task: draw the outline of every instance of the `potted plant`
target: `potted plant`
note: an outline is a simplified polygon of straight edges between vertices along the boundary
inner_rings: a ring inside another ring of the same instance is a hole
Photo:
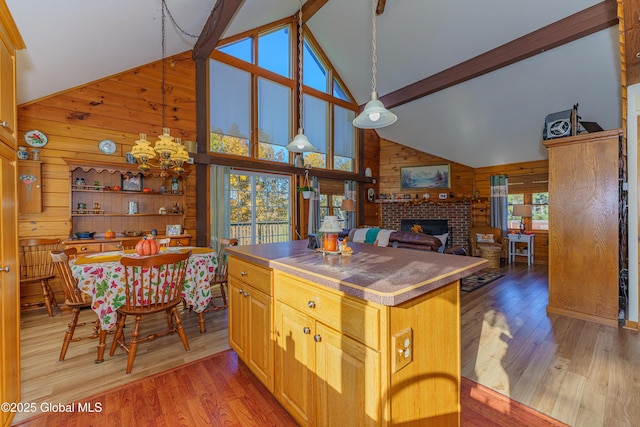
[[[314,189],[312,187],[308,186],[305,186],[301,187],[297,187],[297,191],[301,192],[303,196],[304,199],[310,199],[312,194],[314,191]]]

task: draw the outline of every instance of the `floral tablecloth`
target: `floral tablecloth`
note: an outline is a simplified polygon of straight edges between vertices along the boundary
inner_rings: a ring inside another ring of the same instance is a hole
[[[74,276],[79,282],[79,288],[92,297],[92,308],[97,314],[100,319],[102,330],[110,330],[116,323],[117,319],[116,310],[123,305],[125,297],[125,284],[124,269],[120,263],[120,259],[124,256],[142,257],[133,250],[107,252],[79,257],[70,261],[71,269]],[[161,248],[161,252],[180,252],[191,250],[192,254],[188,262],[185,281],[182,296],[195,312],[202,313],[209,303],[211,299],[210,281],[213,277],[217,266],[216,253],[212,249],[195,247],[170,247],[168,248]]]

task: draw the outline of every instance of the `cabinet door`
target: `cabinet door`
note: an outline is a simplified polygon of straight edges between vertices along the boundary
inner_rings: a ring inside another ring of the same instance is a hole
[[[245,362],[252,371],[268,389],[272,393],[274,388],[273,383],[272,363],[273,357],[273,345],[271,337],[271,298],[267,295],[248,285],[245,289],[246,319],[245,324],[248,329],[246,336],[247,341],[246,344]]]
[[[243,294],[241,287],[243,283],[239,281],[232,276],[229,276],[228,287],[228,304],[229,318],[228,323],[229,327],[228,338],[230,347],[236,352],[241,360],[246,360],[245,350],[246,348],[246,332],[243,319],[247,316],[243,313],[246,309]]]
[[[379,353],[317,321],[314,338],[315,350],[315,371],[316,375],[315,393],[317,425],[324,426],[376,426],[381,418],[380,400],[380,357]]]
[[[0,268],[7,269],[0,272],[0,332],[0,379],[0,402],[18,402],[20,395],[20,369],[19,350],[20,346],[19,331],[19,306],[17,244],[17,210],[15,151],[0,142],[0,197],[2,204],[0,211]],[[13,413],[6,411],[0,411],[0,418],[3,426],[9,426]],[[13,157],[13,161],[6,157],[10,152]]]
[[[16,149],[16,110],[14,62],[15,58],[12,53],[2,41],[0,41],[0,137],[9,144],[12,148]]]
[[[314,343],[313,339],[314,329],[314,320],[281,302],[277,300],[275,304],[274,317],[276,340],[274,377],[275,375],[275,395],[278,400],[301,425],[313,425],[314,401],[312,394],[314,381],[313,377],[314,367]]]
[[[18,209],[21,214],[42,213],[42,161],[22,160],[18,164]]]

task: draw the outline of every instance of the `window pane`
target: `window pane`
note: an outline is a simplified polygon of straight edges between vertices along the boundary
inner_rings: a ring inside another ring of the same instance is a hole
[[[355,116],[355,112],[338,106],[334,106],[334,169],[346,171],[354,171],[355,147],[355,127],[351,124]]]
[[[289,27],[285,27],[271,32],[260,35],[258,39],[258,65],[262,68],[272,71],[286,77],[291,77],[291,66],[290,62],[291,54],[290,55]]]
[[[328,134],[327,130],[328,124],[328,112],[329,104],[325,101],[305,94],[303,97],[303,112],[304,118],[303,122],[304,132],[311,143],[316,149],[316,152],[307,153],[303,153],[305,164],[309,164],[313,167],[318,168],[327,168],[326,157],[328,138]]]
[[[251,74],[229,66],[214,60],[210,60],[210,151],[247,156],[250,152],[250,128],[251,116],[250,112],[251,98]]]
[[[287,163],[289,159],[288,151],[285,149],[291,139],[290,132],[291,127],[290,124],[291,115],[290,108],[291,89],[287,87],[262,78],[258,79],[258,116],[259,138],[259,158],[264,159]]]
[[[246,62],[253,63],[252,54],[252,38],[247,38],[221,47],[217,49],[222,52],[230,55],[240,59]]]
[[[305,40],[304,43],[303,72],[303,83],[308,86],[314,88],[323,92],[327,92],[327,73],[322,63]]]
[[[508,221],[507,227],[510,229],[519,229],[520,225],[520,217],[513,218],[512,212],[513,214],[513,204],[524,204],[524,194],[508,194],[508,212],[507,223]]]
[[[347,96],[346,94],[340,85],[337,80],[334,79],[333,86],[333,96],[346,101],[351,101]]]
[[[548,192],[544,192],[542,193],[533,193],[532,196],[533,209],[532,210],[532,229],[537,230],[548,230]]]

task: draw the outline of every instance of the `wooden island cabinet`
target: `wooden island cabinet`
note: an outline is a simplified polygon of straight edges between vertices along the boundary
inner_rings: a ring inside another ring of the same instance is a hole
[[[269,292],[269,298],[263,299],[259,313],[273,322],[256,322],[255,317],[238,317],[235,313],[243,309],[243,302],[230,295],[230,345],[255,374],[255,354],[261,354],[260,360],[271,364],[260,369],[257,376],[300,425],[382,426],[393,425],[460,426],[460,356],[459,279],[488,265],[484,259],[355,244],[353,257],[325,255],[306,248],[306,240],[260,245],[241,246],[229,249],[230,294],[257,291],[246,286],[249,281]],[[247,346],[238,350],[237,336],[244,336],[253,355],[247,354]],[[256,268],[271,272],[258,277]]]

